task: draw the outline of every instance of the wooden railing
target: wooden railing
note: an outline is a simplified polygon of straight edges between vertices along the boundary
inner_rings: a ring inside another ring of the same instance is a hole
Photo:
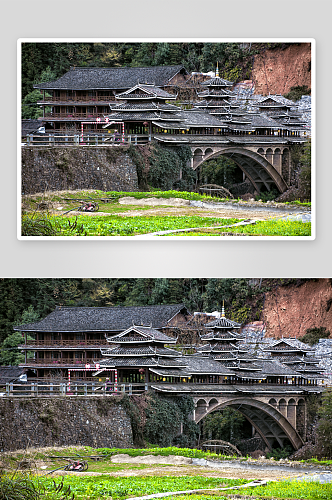
[[[70,381],[59,381],[55,380],[54,382],[44,381],[21,383],[6,383],[2,392],[0,387],[0,397],[45,397],[68,396],[113,396],[120,395],[124,393],[133,394],[137,394],[149,390],[155,383],[120,383],[78,380],[73,379]],[[272,394],[275,387],[279,394],[280,385],[270,384]],[[200,413],[200,406],[195,410]],[[181,390],[181,384],[177,384],[180,390]],[[234,386],[241,386],[241,384],[234,384]],[[302,390],[304,386],[297,386]],[[331,384],[325,384],[326,388]],[[202,407],[202,411],[205,411],[205,407]],[[175,387],[174,393],[177,392]]]
[[[58,382],[34,382],[21,384],[11,383],[7,383],[3,392],[0,392],[0,397],[45,397],[68,396],[119,396],[125,393],[132,394],[138,394],[148,390],[150,384],[117,384],[113,383],[109,384],[97,382],[89,382],[77,381]]]
[[[30,340],[25,344],[20,345],[20,348],[34,347],[36,346],[41,347],[48,346],[46,347],[57,346],[65,346],[63,347],[70,346],[80,347],[89,346],[103,346],[109,344],[105,339],[98,339],[94,340],[38,340]]]
[[[94,368],[94,363],[99,360],[96,358],[55,358],[57,359],[51,358],[28,358],[26,363],[21,364],[26,366],[35,365],[42,365],[47,366],[51,365],[55,367],[55,366],[60,365],[72,366],[79,367],[76,365],[82,365],[84,368],[86,364],[90,364],[93,370]]]
[[[122,136],[118,134],[82,134],[69,135],[47,134],[43,135],[27,134],[26,141],[23,145],[30,146],[63,146],[67,147],[72,146],[111,146],[125,144],[143,144],[151,141],[151,135],[131,135],[126,134]]]
[[[81,112],[71,112],[73,113],[62,112],[56,113],[58,112],[51,112],[49,113],[45,113],[45,118],[62,118],[67,120],[76,119],[76,118],[80,119],[85,118],[94,119],[94,120],[99,117],[104,119],[105,113],[101,113]]]
[[[91,105],[98,103],[103,103],[107,104],[115,101],[115,97],[111,95],[109,96],[97,96],[93,97],[84,95],[86,96],[67,97],[51,96],[38,101],[38,103],[44,104],[51,103],[64,103],[64,105],[69,105],[77,103],[83,104],[82,103],[92,104]]]

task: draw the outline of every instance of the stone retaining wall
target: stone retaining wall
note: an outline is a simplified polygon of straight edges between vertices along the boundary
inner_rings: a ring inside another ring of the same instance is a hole
[[[102,447],[114,447],[127,448],[132,446],[132,432],[130,420],[120,402],[108,397],[84,397],[76,398],[67,396],[63,398],[58,397],[53,399],[39,398],[12,398],[0,399],[0,451],[12,451],[29,447],[63,446],[76,445],[85,445],[97,448]]]
[[[22,194],[32,194],[46,191],[67,190],[96,189],[104,191],[138,191],[138,183],[136,167],[129,155],[127,146],[119,146],[115,147],[22,147]]]

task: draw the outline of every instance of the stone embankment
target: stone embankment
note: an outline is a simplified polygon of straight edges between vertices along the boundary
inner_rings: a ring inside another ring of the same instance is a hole
[[[0,451],[11,451],[33,447],[82,445],[96,448],[103,447],[112,447],[127,448],[132,447],[132,432],[130,420],[120,403],[111,398],[80,397],[79,399],[67,398],[46,399],[40,398],[26,398],[0,399]]]
[[[47,191],[98,189],[104,191],[138,191],[138,185],[137,170],[128,153],[128,148],[116,147],[112,148],[98,147],[91,147],[87,150],[79,147],[23,147],[22,152],[22,194],[32,194]]]

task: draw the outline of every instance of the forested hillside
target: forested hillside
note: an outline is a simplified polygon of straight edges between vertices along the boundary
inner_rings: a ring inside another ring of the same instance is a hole
[[[53,80],[61,76],[73,66],[111,67],[122,66],[140,66],[144,67],[149,66],[174,65],[182,64],[188,72],[197,71],[207,72],[215,70],[218,61],[223,78],[236,79],[240,74],[239,68],[234,74],[234,70],[241,61],[241,67],[246,60],[250,67],[247,51],[237,43],[153,43],[23,43],[22,48],[22,98],[32,91],[34,83]]]
[[[40,92],[33,89],[33,84],[57,79],[74,66],[87,67],[157,66],[182,64],[189,73],[215,71],[218,63],[220,76],[235,83],[245,80],[254,80],[257,93],[288,93],[292,89],[298,90],[296,98],[303,94],[310,93],[311,65],[310,43],[220,43],[184,42],[104,43],[100,42],[88,43],[67,43],[57,42],[49,43],[35,42],[22,44],[22,118],[38,118],[41,114],[41,109],[34,104],[40,99]]]
[[[0,305],[0,342],[13,333],[12,326],[15,324],[31,322],[43,318],[57,306],[122,306],[184,303],[191,312],[220,310],[224,299],[227,316],[240,322],[248,322],[260,319],[265,299],[265,294],[277,289],[281,286],[296,287],[313,280],[303,279],[266,279],[258,280],[254,286],[249,279],[241,278],[230,279],[200,278],[135,278],[129,279],[93,278],[39,278],[35,279],[7,278],[1,278],[0,283],[1,300]]]

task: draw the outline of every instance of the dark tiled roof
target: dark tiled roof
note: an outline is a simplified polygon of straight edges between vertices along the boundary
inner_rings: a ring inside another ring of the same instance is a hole
[[[25,369],[20,367],[14,366],[0,366],[0,384],[4,384],[12,382],[18,379],[25,371]]]
[[[113,357],[115,358],[110,357],[104,358],[99,361],[98,362],[102,368],[105,367],[134,367],[147,366],[165,368],[165,370],[169,368],[173,369],[176,368],[185,368],[185,367],[180,360],[175,358],[171,359],[161,358],[155,356],[143,357],[119,357],[121,358]]]
[[[199,393],[203,394],[210,393],[220,393],[224,394],[226,393],[235,394],[239,396],[241,393],[245,394],[249,394],[253,393],[258,394],[260,393],[265,394],[278,394],[282,395],[289,394],[302,394],[306,392],[312,392],[317,393],[322,392],[323,388],[319,387],[301,386],[294,386],[286,384],[282,385],[252,384],[254,385],[247,384],[240,386],[241,385],[215,384],[199,384],[187,383],[175,384],[161,383],[163,384],[153,383],[151,387],[156,390],[161,392],[172,393],[172,392],[192,394]]]
[[[172,66],[133,67],[97,68],[73,68],[54,82],[47,82],[34,85],[34,88],[45,89],[66,89],[70,90],[107,89],[128,89],[140,83],[149,83],[158,86],[166,86],[175,75],[182,71],[186,72],[181,64]]]
[[[276,340],[272,342],[266,347],[262,350],[267,351],[272,351],[270,352],[279,351],[297,351],[298,353],[302,351],[314,351],[314,349],[306,344],[302,342],[297,340],[298,339],[283,338],[283,339]]]
[[[135,342],[137,339],[137,342],[146,341],[148,340],[153,341],[153,340],[171,343],[175,343],[176,339],[169,336],[165,334],[154,328],[145,326],[139,326],[133,325],[126,330],[108,339],[111,342]]]
[[[156,86],[150,85],[137,85],[122,93],[116,95],[116,98],[121,99],[138,99],[147,98],[151,99],[152,98],[173,99],[175,98],[174,94],[171,94]],[[139,88],[142,92],[138,94],[134,91]]]
[[[153,357],[145,357],[128,357],[116,358],[118,357],[112,358],[104,358],[99,361],[98,362],[101,368],[128,367],[152,366],[158,366],[158,360]]]
[[[298,375],[297,372],[284,364],[275,359],[271,360],[256,360],[256,364],[261,367],[262,373],[266,376],[270,375],[271,376],[287,376]]]
[[[213,339],[220,340],[228,340],[237,341],[241,339],[237,338],[235,334],[228,331],[211,331],[211,332],[201,335],[201,340],[215,340]]]
[[[219,127],[221,128],[223,126],[223,122],[212,116],[207,113],[193,109],[194,110],[186,110],[182,111],[182,115],[184,119],[184,125],[193,126]]]
[[[217,86],[221,87],[226,86],[233,86],[234,82],[231,82],[226,80],[219,77],[214,77],[201,83],[202,86]]]
[[[121,347],[123,346],[117,347],[118,346],[108,349],[101,349],[102,354],[105,356],[112,356],[127,357],[136,356],[134,357],[141,356],[157,356],[155,355],[164,356],[179,356],[178,351],[172,349],[155,347],[151,346],[133,347],[125,346],[127,347]]]
[[[198,357],[185,356],[184,361],[186,364],[186,370],[192,374],[201,374],[224,375],[235,375],[235,373],[224,366],[219,362],[212,360],[214,359],[203,357]]]
[[[161,118],[160,117],[159,113],[146,111],[138,112],[130,112],[126,111],[122,112],[117,112],[115,109],[115,111],[108,115],[107,115],[110,121],[150,121],[154,120],[157,121]]]
[[[174,316],[181,311],[187,314],[189,313],[183,304],[177,304],[173,305],[136,306],[126,307],[58,307],[44,319],[38,322],[34,323],[16,326],[14,330],[24,331],[59,332],[77,332],[94,331],[117,332],[125,330],[134,324],[137,325],[152,325],[153,328],[160,328],[165,327]]]
[[[288,104],[288,103],[281,99],[276,96],[266,96],[268,97],[264,97],[254,103],[259,107],[270,107],[279,108],[286,107],[288,108],[292,106]]]
[[[162,367],[184,367],[186,366],[185,362],[183,362],[181,358],[171,358],[162,357],[158,358],[158,365]]]
[[[222,353],[213,353],[213,359],[216,360],[233,360],[237,359],[237,352],[235,355],[234,352],[224,352]]]
[[[241,326],[242,325],[234,321],[230,320],[223,316],[222,317],[215,319],[215,320],[205,324],[204,326],[207,328],[240,328]]]
[[[112,111],[167,111],[178,112],[180,107],[170,104],[150,102],[122,102],[120,103],[110,103],[110,107]]]
[[[170,376],[179,378],[182,377],[190,377],[190,373],[184,369],[175,369],[177,368],[169,369],[165,369],[157,367],[158,368],[151,368],[150,371],[155,374],[161,376],[166,377],[170,377]]]
[[[36,119],[22,119],[21,122],[21,130],[22,136],[27,134],[29,133],[33,133],[37,132],[38,128],[42,125],[40,120]]]

